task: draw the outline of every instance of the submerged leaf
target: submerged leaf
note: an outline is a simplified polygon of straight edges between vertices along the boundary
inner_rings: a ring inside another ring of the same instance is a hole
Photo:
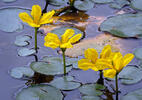
[[[104,4],[113,2],[115,0],[91,0],[94,2],[100,4]]]
[[[138,10],[142,10],[142,5],[141,7],[142,3],[142,0],[131,0],[131,7],[134,9]]]
[[[35,49],[23,48],[18,50],[18,55],[21,56],[29,56],[34,54],[35,53],[36,53]]]
[[[137,59],[142,60],[142,48],[137,48],[136,50],[135,48],[134,54]]]
[[[129,5],[131,3],[127,1],[129,0],[117,0],[115,1],[111,4],[110,3],[110,7],[117,9],[120,9],[126,5]]]

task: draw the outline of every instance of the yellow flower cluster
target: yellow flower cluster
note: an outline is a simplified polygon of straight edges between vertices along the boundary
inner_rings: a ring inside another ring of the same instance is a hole
[[[63,35],[62,35],[60,40],[58,36],[59,35],[57,35],[53,33],[49,33],[45,36],[44,41],[45,41],[44,46],[49,47],[54,49],[59,47],[60,48],[62,49],[71,48],[73,47],[72,44],[78,41],[82,36],[82,34],[81,33],[74,36],[73,36],[75,33],[73,29],[67,29]]]
[[[42,16],[42,11],[40,6],[38,5],[34,5],[32,6],[31,17],[28,13],[24,12],[20,13],[19,16],[22,21],[27,23],[32,27],[40,27],[40,25],[50,23],[54,22],[53,21],[52,17],[55,13],[55,11],[53,10],[47,13],[44,13]]]
[[[84,52],[85,58],[82,59],[78,61],[78,65],[80,69],[85,70],[91,69],[95,71],[102,70],[103,70],[104,76],[105,77],[112,78],[116,77],[114,76],[119,73],[123,68],[124,67],[133,59],[134,55],[129,53],[130,54],[127,54],[123,57],[121,53],[119,52],[113,52],[111,51],[111,47],[112,46],[109,45],[105,46],[100,54],[100,58],[98,58],[98,54],[96,50],[92,48],[89,48]]]

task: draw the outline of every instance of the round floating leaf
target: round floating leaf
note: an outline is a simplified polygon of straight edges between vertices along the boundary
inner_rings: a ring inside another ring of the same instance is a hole
[[[0,30],[7,32],[17,32],[22,30],[23,28],[23,26],[20,21],[19,14],[21,12],[29,12],[29,10],[27,9],[18,8],[14,7],[10,7],[8,8],[4,8],[0,9],[0,19],[1,17],[0,24],[1,22],[0,26]]]
[[[23,48],[18,50],[18,55],[21,56],[29,56],[37,52],[33,49]]]
[[[62,34],[63,35],[66,29],[72,29],[76,32],[74,33],[77,34],[82,33],[83,35],[83,32],[76,28],[72,27],[60,27],[62,28],[57,28],[51,31],[51,33],[53,33],[57,34],[60,38]]]
[[[29,42],[28,42],[31,38],[31,36],[25,35],[19,35],[21,36],[17,36],[15,42],[14,41],[15,45],[20,46],[25,46],[29,45]]]
[[[23,90],[19,92],[16,97],[16,100],[63,100],[63,96],[61,92],[62,91],[60,91],[57,89],[53,87],[46,85],[35,85],[37,86],[32,86],[27,88],[21,89]]]
[[[67,4],[66,0],[48,0],[49,4],[56,6],[60,6],[65,4],[66,2]]]
[[[137,37],[142,38],[142,14],[122,14],[120,15],[119,15],[109,18],[103,22],[100,26],[100,30],[103,31],[105,31],[117,36],[122,37]]]
[[[61,77],[53,80],[53,81],[49,84],[59,89],[64,90],[72,90],[77,88],[80,87],[81,84],[73,81],[74,80],[73,77],[69,76],[63,76],[65,77]]]
[[[50,60],[48,60],[45,62],[32,62],[31,65],[30,65],[33,70],[39,73],[47,75],[52,75],[63,74],[64,73],[63,66],[62,62],[58,61],[60,59],[55,59],[51,60],[49,57]],[[66,67],[66,71],[69,72],[72,68],[72,66],[68,66],[70,67]]]
[[[135,57],[140,60],[142,60],[142,48],[137,48],[134,52]]]
[[[136,90],[127,94],[120,99],[122,100],[142,100],[142,89],[137,89],[139,90]]]
[[[131,0],[131,7],[137,10],[142,10],[142,5],[141,7],[142,3],[142,0]]]
[[[111,4],[110,3],[110,7],[117,9],[120,9],[126,5],[129,5],[131,3],[127,1],[129,0],[117,0],[115,1]]]
[[[82,86],[79,88],[79,90],[83,95],[92,96],[98,96],[103,94],[103,92],[99,90],[105,89],[106,88],[102,85],[98,84],[86,84]]]
[[[9,2],[7,3],[11,2],[15,2],[17,0],[1,0],[4,2]]]
[[[100,4],[104,4],[109,3],[114,1],[112,0],[91,0],[94,2]]]
[[[34,71],[30,68],[26,67],[15,67],[17,68],[13,68],[10,72],[10,75],[15,78],[21,78],[25,76],[28,77],[32,77],[34,75]]]
[[[99,97],[95,96],[84,96],[83,95],[82,100],[103,100]]]
[[[82,11],[86,11],[93,8],[94,6],[94,5],[93,1],[89,0],[75,0],[74,5],[75,8]]]
[[[138,82],[142,80],[142,71],[138,68],[134,66],[128,66],[126,67],[120,72],[119,77],[121,79],[121,83],[126,84],[133,84]]]

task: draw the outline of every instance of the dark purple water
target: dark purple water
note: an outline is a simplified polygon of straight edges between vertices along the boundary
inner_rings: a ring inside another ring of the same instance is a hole
[[[25,86],[26,81],[14,79],[12,78],[11,77],[8,73],[9,70],[15,67],[28,66],[29,66],[30,62],[35,60],[33,56],[25,57],[19,57],[17,54],[17,49],[19,48],[14,45],[15,38],[17,35],[24,34],[28,34],[32,36],[33,36],[33,34],[34,30],[28,26],[25,26],[25,29],[21,32],[8,33],[1,31],[0,32],[0,97],[1,99],[0,100],[15,100],[15,94],[21,89]],[[97,81],[98,77],[98,73],[91,70],[86,71],[78,70],[73,70],[68,74],[76,77],[74,78],[78,81],[84,83],[82,84],[88,83],[92,83]],[[108,7],[108,5],[98,5],[93,9],[92,9],[85,13],[88,14],[90,16],[96,16],[100,18],[105,19],[110,16],[115,15],[116,10],[114,10]],[[45,0],[17,0],[16,2],[10,3],[2,3],[4,2],[0,1],[0,6],[1,8],[11,6],[16,6],[21,7],[30,8],[33,6],[31,5],[37,4],[44,8],[45,2]],[[43,38],[44,38],[40,33],[38,36],[38,44],[40,48],[39,50],[38,57],[40,60],[43,56],[52,55],[58,55],[56,51],[48,48],[48,49],[43,46]],[[120,43],[126,45],[126,49],[125,47],[126,52],[132,52],[135,48],[139,47],[142,42],[142,40],[140,39],[122,39],[121,41],[117,41]],[[85,31],[86,33],[86,38],[90,37],[94,37],[98,35],[98,34],[102,34],[102,33],[98,31],[98,25],[96,24],[87,24],[86,27]],[[121,92],[120,96],[121,96],[131,91],[133,91],[139,88],[142,88],[142,82],[139,82],[139,83],[132,85],[125,85],[119,84]],[[65,100],[81,100],[81,95],[77,89],[69,92],[63,92],[68,95],[67,96],[66,95]],[[53,7],[55,10],[55,7],[51,6],[49,6],[48,10],[51,10]],[[30,44],[34,46],[32,41]],[[109,96],[107,100],[111,100]]]

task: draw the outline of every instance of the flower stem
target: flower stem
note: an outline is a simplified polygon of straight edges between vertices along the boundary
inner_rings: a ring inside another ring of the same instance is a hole
[[[62,57],[63,55],[63,61],[64,71],[64,75],[66,75],[66,63],[65,54],[65,50],[67,49],[62,49],[62,54],[63,52]]]
[[[103,73],[102,70],[99,70],[100,74],[100,77],[97,82],[99,84],[104,85]]]
[[[118,100],[118,74],[116,74],[115,79],[116,92],[116,100]]]
[[[38,50],[37,45],[37,32],[38,28],[35,28],[35,49],[37,54],[37,48]]]

